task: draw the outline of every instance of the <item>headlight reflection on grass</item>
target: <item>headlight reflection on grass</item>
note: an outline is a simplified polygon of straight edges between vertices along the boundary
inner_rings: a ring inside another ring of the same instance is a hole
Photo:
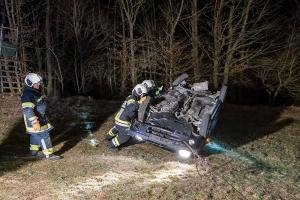
[[[208,150],[216,153],[224,153],[229,151],[225,148],[225,146],[221,144],[214,140],[214,141],[209,142],[211,143],[206,144],[205,148],[208,148]]]
[[[238,160],[246,161],[247,163],[252,164],[256,163],[256,159],[257,160],[254,156],[249,154],[249,153],[244,152],[240,152],[240,151],[233,148],[229,145],[222,142],[216,141],[218,140],[214,140],[209,143],[205,145],[205,150],[206,150],[213,153],[221,153]]]
[[[287,177],[296,182],[299,182],[299,180],[295,174],[288,172],[288,170],[280,166],[275,163],[270,163],[263,159],[248,152],[249,151],[244,151],[230,147],[228,144],[215,140],[210,143],[206,145],[204,149],[210,152],[215,153],[221,153],[234,159],[237,160],[247,163],[249,169],[257,171],[275,172],[279,174],[280,176]]]
[[[79,114],[80,118],[82,119],[81,128],[84,133],[85,134],[86,134],[88,144],[95,147],[99,145],[99,140],[94,136],[93,131],[95,124],[95,122],[89,120],[90,113],[86,112],[82,112],[80,113]]]

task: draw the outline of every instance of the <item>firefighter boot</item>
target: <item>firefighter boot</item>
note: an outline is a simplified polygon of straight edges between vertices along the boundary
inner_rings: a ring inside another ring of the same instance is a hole
[[[61,156],[59,156],[52,154],[48,154],[50,155],[45,155],[45,158],[51,160],[60,160],[61,158]]]

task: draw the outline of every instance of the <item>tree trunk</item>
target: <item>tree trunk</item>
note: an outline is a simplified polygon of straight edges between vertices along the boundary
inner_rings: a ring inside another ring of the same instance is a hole
[[[194,71],[194,81],[197,82],[200,80],[200,75],[199,60],[198,41],[198,23],[197,4],[197,0],[193,0],[192,4],[191,2],[192,12],[191,22],[192,28],[192,63]]]
[[[133,23],[129,22],[130,40],[130,63],[129,61],[131,72],[131,77],[132,87],[136,84],[137,80],[136,73],[135,61],[134,44],[134,40],[133,27]]]
[[[220,48],[221,48],[220,41],[220,29],[219,31],[221,24],[219,23],[220,19],[220,11],[222,6],[221,5],[223,1],[221,1],[218,5],[217,1],[214,6],[213,28],[213,41],[214,39],[213,46],[213,75],[212,73],[213,86],[215,90],[218,89],[218,82],[219,68],[219,64]]]
[[[123,11],[121,11],[122,27],[122,47],[121,64],[121,70],[122,74],[120,75],[121,77],[121,94],[124,95],[126,91],[126,87],[127,73],[127,65],[126,58],[127,52],[126,39],[125,22],[124,15]]]
[[[14,28],[15,26],[14,22],[13,24],[11,9],[10,11],[9,5],[11,5],[11,8],[13,6],[11,1],[11,3],[8,3],[8,0],[5,0],[5,6],[8,20],[9,24],[9,28],[10,27]]]
[[[213,63],[213,78],[212,76],[213,80],[213,85],[214,89],[218,89],[218,67],[219,63],[217,58],[214,58]]]
[[[52,75],[53,71],[52,69],[51,54],[50,50],[51,46],[51,41],[50,24],[50,1],[48,0],[46,2],[47,5],[46,10],[46,47],[47,51],[46,51],[47,69],[47,84],[48,82],[47,88],[47,92],[48,96],[51,96],[53,93],[53,77]]]
[[[42,71],[42,61],[43,63],[41,49],[40,48],[36,48],[36,52],[37,60],[38,70],[40,74]]]

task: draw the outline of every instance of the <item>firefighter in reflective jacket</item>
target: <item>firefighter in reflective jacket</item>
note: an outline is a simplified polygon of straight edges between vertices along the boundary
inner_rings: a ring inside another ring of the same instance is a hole
[[[38,75],[34,73],[29,73],[25,79],[25,85],[23,89],[22,96],[21,95],[22,108],[26,130],[30,137],[30,156],[37,156],[41,147],[43,154],[43,158],[51,159],[56,160],[61,158],[53,154],[53,149],[49,133],[53,128],[51,124],[49,123],[45,113],[46,111],[45,96],[43,96],[41,90],[42,78]]]
[[[139,106],[145,99],[148,92],[146,87],[142,84],[137,84],[134,88],[132,92],[132,95],[128,96],[122,105],[121,108],[115,117],[115,125],[111,128],[106,137],[108,149],[109,148],[111,149],[116,148],[125,143],[130,139],[130,135],[126,133],[128,132],[131,125],[132,120],[136,119],[137,117]]]

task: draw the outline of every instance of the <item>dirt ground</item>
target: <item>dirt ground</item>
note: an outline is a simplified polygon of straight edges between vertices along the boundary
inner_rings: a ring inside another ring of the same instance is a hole
[[[63,160],[55,161],[34,159],[29,159],[24,156],[28,150],[28,138],[24,131],[24,127],[18,97],[0,96],[0,199],[115,199],[185,199],[284,199],[291,200],[300,198],[300,108],[294,107],[262,107],[225,105],[212,142],[206,148],[206,156],[209,161],[208,167],[196,167],[193,160],[182,160],[172,153],[149,144],[140,144],[126,147],[117,152],[110,152],[105,149],[104,136],[113,124],[113,118],[119,107],[121,102],[116,102],[77,97],[62,99],[50,99],[49,104],[49,117],[56,129],[52,133],[53,143],[58,154],[63,156]],[[94,147],[89,144],[90,138],[97,138],[100,142],[99,147]]]

